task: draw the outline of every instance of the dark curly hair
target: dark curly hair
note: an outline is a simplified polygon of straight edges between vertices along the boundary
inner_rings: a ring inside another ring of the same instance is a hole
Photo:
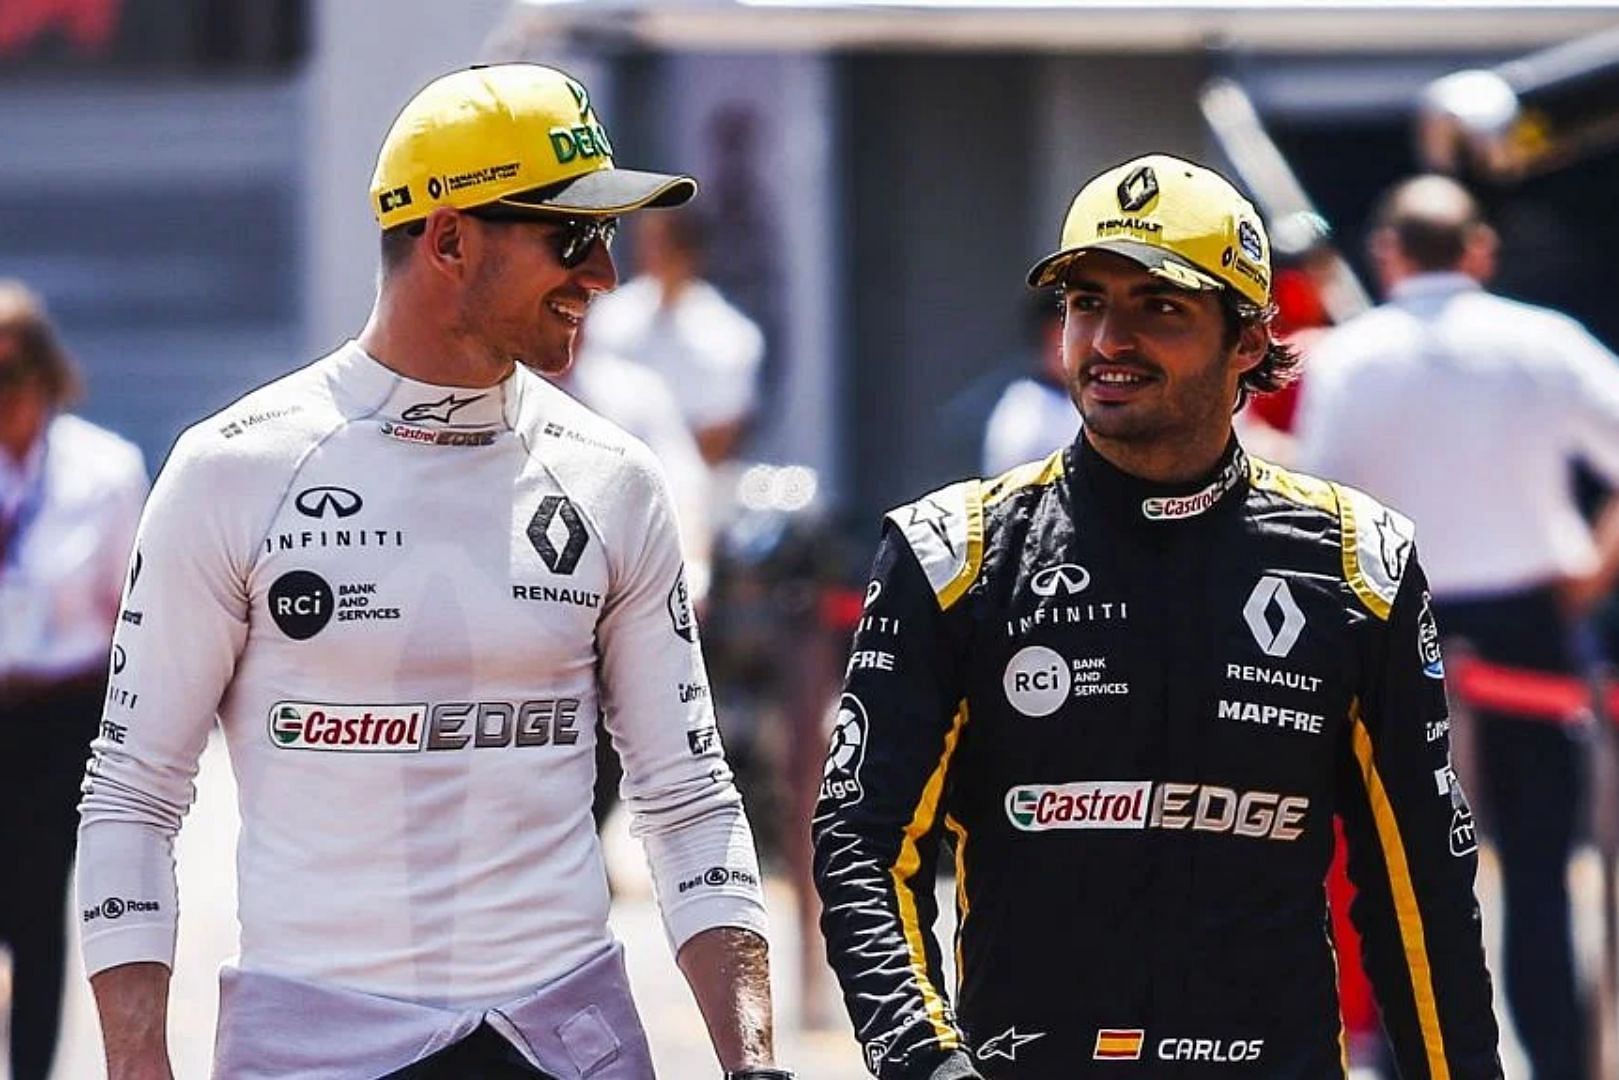
[[[1299,377],[1302,358],[1296,348],[1272,337],[1264,357],[1258,365],[1243,373],[1239,381],[1237,399],[1233,411],[1241,411],[1252,395],[1276,392],[1295,381]],[[1224,344],[1227,349],[1234,347],[1244,329],[1256,325],[1265,327],[1268,335],[1278,307],[1273,303],[1262,306],[1252,303],[1227,289],[1221,291],[1219,299],[1225,328]]]

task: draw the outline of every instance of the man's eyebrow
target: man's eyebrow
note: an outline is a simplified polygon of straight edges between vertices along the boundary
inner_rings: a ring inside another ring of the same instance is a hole
[[[1189,291],[1172,283],[1155,278],[1150,278],[1133,286],[1128,290],[1131,296],[1140,296],[1184,295]],[[1101,293],[1107,291],[1105,286],[1097,282],[1083,278],[1069,281],[1065,284],[1065,291],[1072,292]]]

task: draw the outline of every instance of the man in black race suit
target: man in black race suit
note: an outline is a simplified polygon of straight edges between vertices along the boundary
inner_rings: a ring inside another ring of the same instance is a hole
[[[1442,660],[1410,522],[1362,493],[1249,459],[1231,434],[1232,407],[1287,380],[1295,357],[1270,339],[1270,248],[1257,212],[1219,175],[1177,158],[1151,155],[1102,173],[1075,197],[1058,250],[1030,271],[1031,286],[1061,289],[1068,385],[1085,425],[1073,446],[992,479],[956,483],[888,514],[848,669],[813,825],[824,934],[869,1068],[883,1080],[1259,1077],[1315,1080],[1347,1073],[1324,885],[1338,815],[1350,840],[1355,918],[1396,1060],[1406,1080],[1501,1077],[1473,880],[1476,860],[1471,814],[1450,765]],[[953,853],[956,875],[955,1008],[946,995],[933,898],[939,859]]]

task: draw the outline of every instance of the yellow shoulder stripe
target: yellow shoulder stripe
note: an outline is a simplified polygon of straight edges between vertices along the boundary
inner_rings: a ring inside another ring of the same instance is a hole
[[[955,714],[937,765],[924,785],[918,805],[904,831],[898,857],[890,872],[893,882],[912,972],[940,1046],[946,1048],[960,1048],[960,1039],[949,1015],[948,1005],[929,976],[923,928],[920,923],[912,881],[922,867],[918,841],[930,832],[937,818],[946,775],[967,718],[967,706],[964,700]],[[933,880],[920,882],[931,893]]]
[[[1371,808],[1379,843],[1388,872],[1396,919],[1412,987],[1419,1027],[1432,1080],[1449,1080],[1449,1075],[1421,914],[1412,881],[1398,822],[1377,768],[1371,738],[1360,712],[1360,702],[1351,702],[1352,742]]]
[[[1332,514],[1338,513],[1338,500],[1333,485],[1303,473],[1298,473],[1249,455],[1249,482],[1252,487],[1276,494],[1290,501],[1319,509]]]
[[[1064,476],[1063,450],[1059,449],[1043,460],[1029,462],[1015,467],[986,482],[983,488],[983,502],[986,507],[994,505],[1019,490],[1032,486],[1044,486]]]

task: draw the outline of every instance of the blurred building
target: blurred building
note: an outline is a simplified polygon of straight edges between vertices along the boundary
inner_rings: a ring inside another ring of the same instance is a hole
[[[558,62],[588,78],[625,156],[698,174],[714,225],[712,277],[764,326],[770,343],[758,456],[816,466],[836,501],[864,522],[908,494],[974,471],[979,419],[939,413],[1021,337],[1022,275],[1081,181],[1105,164],[1151,148],[1219,160],[1196,104],[1197,89],[1215,73],[1242,83],[1353,256],[1373,193],[1414,166],[1410,118],[1429,80],[1619,24],[1615,9],[1339,5],[1305,11],[1192,2],[1131,10],[1110,6],[759,0],[464,0],[287,0],[6,0],[0,21],[0,272],[30,280],[48,297],[93,384],[91,417],[131,434],[157,463],[182,424],[356,332],[373,296],[376,242],[365,194],[375,148],[398,102],[434,75],[461,64],[523,57]],[[1619,171],[1610,157],[1557,177],[1498,217],[1523,258],[1506,291],[1567,307],[1614,343],[1619,320],[1580,265],[1619,244],[1619,222],[1570,215],[1586,190],[1610,191]],[[1563,243],[1609,229],[1607,242]]]

